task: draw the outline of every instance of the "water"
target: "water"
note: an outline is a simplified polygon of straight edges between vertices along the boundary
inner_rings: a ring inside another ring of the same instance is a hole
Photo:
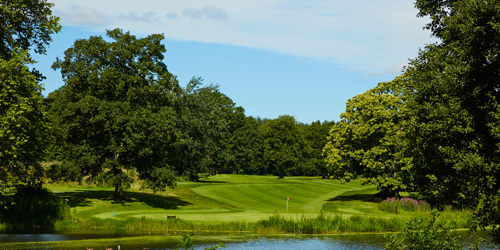
[[[136,249],[142,250],[146,247],[150,249],[171,249],[177,246],[177,239],[180,237],[172,232],[167,235],[163,233],[151,233],[142,231],[112,230],[83,230],[79,229],[51,230],[43,230],[38,229],[29,231],[9,230],[0,231],[0,249],[86,249],[87,247],[95,249],[104,249],[108,247],[115,249],[121,244],[121,250]],[[227,249],[261,250],[266,249],[286,250],[293,249],[301,250],[312,249],[347,249],[360,250],[383,249],[385,241],[383,234],[359,234],[337,235],[262,235],[246,233],[204,233],[193,236],[193,241],[196,245],[195,249],[203,249],[214,245],[219,242],[223,242]],[[480,232],[478,236],[488,239],[480,249],[496,249],[487,232]],[[461,237],[462,241],[467,243],[469,239],[467,230],[452,233]],[[75,242],[70,240],[85,240]]]

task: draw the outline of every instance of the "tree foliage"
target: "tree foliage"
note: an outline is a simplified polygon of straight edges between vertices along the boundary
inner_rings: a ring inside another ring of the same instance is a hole
[[[45,46],[51,42],[51,35],[60,31],[61,27],[59,24],[59,17],[53,16],[50,8],[54,5],[44,0],[3,0],[0,5],[0,35],[0,57],[4,59],[9,59],[17,49],[28,50],[34,47],[35,53],[44,54],[46,50]]]
[[[139,39],[116,28],[106,33],[114,42],[107,42],[101,37],[93,37],[76,41],[74,45],[66,51],[64,59],[58,59],[53,65],[53,69],[60,69],[65,85],[59,89],[49,102],[54,123],[55,134],[60,135],[57,139],[68,152],[65,163],[76,176],[72,177],[80,182],[85,176],[90,176],[89,180],[115,186],[115,195],[120,196],[122,190],[130,186],[133,178],[127,174],[127,169],[135,169],[139,174],[139,178],[147,180],[144,185],[156,191],[174,185],[174,174],[169,160],[175,152],[172,145],[176,142],[179,135],[176,124],[177,115],[176,108],[177,96],[180,91],[176,78],[167,71],[166,65],[162,62],[165,49],[161,42],[163,35],[152,35]]]
[[[411,176],[409,172],[412,165],[412,159],[401,155],[400,149],[403,143],[401,139],[403,133],[402,122],[404,118],[405,100],[403,96],[404,87],[400,78],[396,78],[393,82],[381,83],[378,87],[349,99],[346,105],[346,110],[341,116],[341,121],[332,127],[324,150],[327,157],[327,164],[332,170],[333,177],[347,182],[354,178],[361,176],[360,180],[365,184],[374,184],[387,195],[392,196],[397,195],[399,191],[407,188],[406,184]]]
[[[178,128],[182,132],[181,139],[176,145],[176,149],[178,154],[176,158],[176,167],[179,174],[187,176],[190,180],[198,180],[198,173],[215,173],[227,160],[228,155],[223,150],[226,146],[228,138],[231,136],[232,124],[239,119],[238,116],[244,115],[242,109],[235,106],[234,102],[220,91],[217,85],[202,86],[202,78],[193,78],[180,95],[179,102],[181,115],[178,121]]]
[[[329,134],[330,128],[336,124],[332,121],[324,121],[323,123],[319,121],[315,121],[310,124],[304,125],[302,128],[306,140],[311,148],[311,153],[306,158],[300,173],[302,175],[320,175],[324,178],[330,178],[331,169],[327,166],[325,157],[323,153],[323,149],[327,142],[327,138]]]
[[[406,72],[406,79],[415,92],[408,103],[409,119],[406,125],[406,137],[409,143],[407,152],[414,157],[414,165],[415,182],[419,192],[442,203],[450,203],[456,206],[478,206],[477,214],[481,219],[483,226],[500,224],[500,219],[491,211],[498,211],[498,196],[500,188],[500,161],[499,157],[500,137],[498,133],[499,117],[498,100],[500,96],[500,8],[500,1],[495,0],[483,1],[475,0],[431,1],[420,0],[416,5],[422,16],[429,16],[433,22],[428,25],[434,30],[433,34],[441,41],[425,47],[416,59],[412,60]]]
[[[0,197],[1,195],[0,204],[9,203],[10,198],[16,193],[17,188],[25,185],[32,186],[41,184],[39,179],[42,175],[42,168],[38,162],[42,157],[47,127],[44,116],[43,99],[41,96],[41,86],[37,84],[35,77],[31,74],[27,65],[33,61],[22,51],[13,51],[10,60],[0,60]]]
[[[304,154],[309,154],[311,150],[305,139],[303,132],[296,122],[294,117],[286,115],[283,115],[262,125],[265,146],[264,155],[264,161],[267,166],[277,172],[280,178],[284,178],[286,171],[297,167],[300,162],[303,161]]]

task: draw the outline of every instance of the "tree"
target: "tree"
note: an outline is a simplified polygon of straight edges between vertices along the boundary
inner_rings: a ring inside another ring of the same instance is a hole
[[[310,153],[311,149],[307,143],[303,134],[303,132],[298,125],[293,116],[283,115],[262,125],[265,146],[264,155],[264,163],[279,174],[279,179],[284,178],[286,171],[297,167],[299,163],[303,158],[303,155]]]
[[[16,49],[27,50],[34,46],[34,53],[44,54],[46,50],[45,46],[51,42],[51,35],[60,31],[61,27],[59,24],[59,17],[52,16],[52,12],[50,8],[55,5],[44,0],[4,0],[0,5],[0,23],[3,23],[0,27],[0,58],[7,59],[11,58]]]
[[[499,211],[500,171],[500,137],[498,129],[500,122],[499,118],[500,78],[500,1],[458,0],[451,1],[421,0],[416,3],[421,16],[429,16],[432,21],[428,26],[440,41],[421,50],[417,58],[411,61],[406,73],[405,79],[415,92],[408,103],[408,121],[405,126],[408,144],[407,153],[414,158],[414,182],[420,192],[437,202],[459,206],[477,206],[477,215],[483,226],[492,225],[496,243],[500,243],[500,235],[498,231],[500,219],[495,211]]]
[[[37,82],[38,72],[29,72],[28,65],[35,62],[29,57],[28,50],[34,44],[36,53],[41,53],[45,51],[44,45],[51,41],[50,35],[60,30],[57,17],[51,16],[50,4],[43,1],[3,1],[0,5],[0,20],[2,24],[0,28],[0,197],[0,205],[2,209],[9,205],[17,191],[24,186],[37,187],[41,186],[40,178],[42,174],[40,163],[47,129],[41,95],[42,87]]]
[[[399,77],[390,82],[380,84],[375,88],[348,100],[345,112],[341,114],[341,121],[332,127],[328,141],[324,149],[327,156],[327,165],[332,168],[333,176],[347,182],[359,175],[363,184],[374,184],[382,191],[381,195],[392,196],[397,196],[400,190],[406,189],[410,175],[409,171],[412,165],[412,159],[403,156],[401,151],[403,130],[401,124],[404,118],[404,112],[405,100],[402,95],[404,87]]]
[[[326,164],[325,158],[323,154],[323,148],[327,143],[327,139],[329,132],[331,128],[336,123],[332,121],[330,122],[324,121],[322,124],[319,120],[301,128],[304,130],[305,137],[312,149],[311,154],[307,157],[306,162],[306,166],[307,170],[305,174],[315,175],[320,174],[324,178],[330,178],[330,171]]]
[[[176,78],[167,71],[166,65],[162,62],[165,49],[161,42],[164,36],[155,34],[139,39],[129,33],[123,33],[119,28],[106,33],[114,42],[107,42],[101,37],[92,37],[76,41],[72,47],[65,51],[64,60],[58,58],[52,67],[61,71],[65,85],[59,89],[50,102],[51,118],[60,137],[59,142],[68,152],[65,162],[76,180],[82,181],[84,176],[90,176],[89,180],[108,184],[115,187],[115,196],[119,197],[132,181],[126,170],[135,169],[139,174],[139,178],[146,180],[145,186],[155,191],[175,186],[175,178],[170,159],[175,156],[174,144],[179,136],[176,124],[177,115],[176,108],[176,100],[180,90]]]
[[[38,161],[43,157],[42,153],[45,142],[45,137],[47,129],[46,121],[44,117],[43,100],[41,94],[41,86],[37,84],[35,77],[32,75],[26,65],[33,62],[23,51],[13,51],[9,60],[0,59],[0,197],[0,205],[4,205],[10,202],[10,198],[16,194],[16,190],[21,186],[36,186],[41,185],[40,178],[44,173]]]
[[[225,156],[224,169],[228,171],[239,173],[253,174],[260,173],[263,168],[262,164],[262,160],[264,148],[264,139],[258,121],[252,117],[245,117],[243,113],[243,117],[239,115],[242,119],[238,122],[234,124],[236,126],[233,130],[225,145],[227,146],[223,150],[223,155]]]
[[[214,174],[224,163],[227,156],[223,151],[227,140],[230,136],[232,128],[233,118],[240,114],[244,115],[241,108],[235,106],[234,102],[220,91],[218,85],[210,85],[202,87],[202,78],[193,78],[182,92],[179,99],[180,111],[181,114],[177,124],[178,128],[181,132],[181,138],[176,144],[176,148],[177,156],[175,162],[176,169],[181,175],[185,175],[191,180],[198,180],[198,173],[208,173]]]

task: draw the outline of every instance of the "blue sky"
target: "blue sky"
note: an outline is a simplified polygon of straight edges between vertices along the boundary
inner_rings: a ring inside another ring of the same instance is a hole
[[[183,86],[194,76],[203,78],[205,84],[219,84],[222,91],[238,105],[244,107],[247,115],[274,118],[285,114],[294,116],[300,122],[308,123],[318,120],[339,120],[339,116],[345,109],[345,102],[352,97],[374,87],[378,82],[391,80],[400,73],[409,58],[416,58],[419,48],[434,41],[430,36],[430,32],[421,29],[427,20],[417,17],[412,1],[392,0],[373,1],[369,0],[340,1],[334,0],[313,0],[305,1],[279,0],[229,1],[225,0],[203,1],[190,0],[182,1],[148,0],[137,1],[55,0],[54,14],[61,17],[62,31],[54,36],[46,55],[34,57],[39,63],[34,66],[47,76],[44,96],[63,85],[60,73],[49,68],[57,57],[63,57],[64,51],[72,45],[76,39],[85,39],[91,36],[105,36],[105,29],[120,28],[140,37],[153,33],[164,33],[166,37],[164,43],[167,49],[165,61],[170,72],[177,76]]]

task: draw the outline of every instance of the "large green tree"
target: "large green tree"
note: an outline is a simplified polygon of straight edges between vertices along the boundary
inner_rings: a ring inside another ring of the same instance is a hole
[[[220,91],[218,85],[212,85],[202,86],[202,78],[192,78],[185,89],[180,93],[179,104],[180,115],[177,125],[182,134],[179,141],[176,144],[177,157],[175,159],[175,165],[179,174],[186,176],[191,180],[198,180],[198,173],[214,174],[217,170],[222,170],[229,155],[224,150],[227,146],[227,141],[231,136],[231,132],[235,126],[233,123],[238,123],[239,117],[244,115],[241,107],[236,107],[234,102],[228,97]]]
[[[399,77],[392,81],[381,83],[376,87],[347,101],[345,112],[341,114],[341,121],[332,127],[328,141],[324,149],[327,159],[327,164],[332,170],[333,177],[347,182],[359,176],[363,184],[374,184],[381,190],[383,195],[397,196],[400,190],[405,190],[411,176],[409,172],[412,165],[412,159],[403,156],[401,148],[404,143],[402,139],[403,130],[402,123],[404,117],[405,101],[403,97],[404,83]]]
[[[2,209],[11,202],[11,199],[22,186],[37,187],[41,185],[40,179],[42,172],[39,162],[42,158],[42,154],[45,141],[47,127],[45,120],[41,94],[42,88],[37,81],[39,74],[35,71],[30,71],[28,67],[34,62],[29,56],[28,50],[34,46],[36,53],[45,53],[45,47],[51,40],[50,36],[60,30],[57,17],[51,16],[50,4],[45,1],[30,0],[22,1],[11,0],[0,2],[0,137],[0,205]]]
[[[61,27],[59,24],[59,17],[52,16],[51,8],[53,4],[49,3],[45,0],[2,0],[0,4],[0,35],[0,57],[4,59],[8,59],[12,57],[13,53],[16,49],[28,50],[34,47],[34,52],[44,54],[46,50],[46,46],[51,42],[51,35],[60,31]]]
[[[327,142],[327,137],[329,136],[329,132],[332,126],[336,124],[332,120],[331,122],[325,121],[323,122],[317,121],[302,127],[306,139],[312,150],[310,155],[305,160],[304,168],[303,169],[302,174],[309,175],[320,175],[324,178],[330,178],[330,170],[326,163],[326,159],[323,153],[323,149]]]
[[[21,186],[29,186],[40,185],[40,178],[43,172],[39,162],[43,155],[42,155],[47,129],[46,121],[44,117],[43,100],[41,93],[41,86],[37,84],[35,77],[31,73],[27,65],[32,62],[26,54],[26,52],[18,51],[13,51],[12,55],[9,60],[0,59],[0,198],[0,205],[8,203],[11,197],[16,194],[16,190]]]
[[[294,168],[298,167],[299,163],[303,162],[304,156],[310,154],[311,149],[305,138],[304,134],[293,116],[283,115],[262,125],[262,129],[265,147],[264,152],[264,161],[267,166],[278,174],[280,178],[284,178],[286,172]]]
[[[429,16],[432,22],[427,26],[439,40],[421,50],[418,57],[410,62],[405,78],[414,91],[413,97],[408,103],[409,119],[405,126],[408,143],[408,154],[414,157],[414,182],[421,193],[439,202],[455,204],[457,206],[471,206],[478,205],[478,216],[483,226],[493,225],[496,242],[500,243],[500,236],[497,229],[500,222],[499,212],[500,172],[500,141],[499,128],[500,68],[500,0],[456,0],[452,1],[436,0],[420,0],[415,3],[421,16]]]
[[[163,35],[155,34],[139,39],[127,32],[117,29],[108,31],[107,36],[114,41],[108,42],[101,37],[77,40],[72,47],[65,51],[65,59],[58,59],[52,67],[60,70],[65,84],[53,95],[50,104],[51,117],[60,146],[68,151],[64,163],[74,175],[73,179],[81,181],[84,177],[89,176],[88,180],[101,182],[115,187],[115,196],[121,196],[124,189],[130,186],[132,179],[126,170],[134,169],[145,182],[145,186],[156,191],[175,184],[175,177],[170,160],[176,154],[173,146],[179,136],[176,124],[177,115],[176,108],[177,95],[181,92],[176,78],[168,72],[167,67],[163,62],[165,47],[161,43]]]

